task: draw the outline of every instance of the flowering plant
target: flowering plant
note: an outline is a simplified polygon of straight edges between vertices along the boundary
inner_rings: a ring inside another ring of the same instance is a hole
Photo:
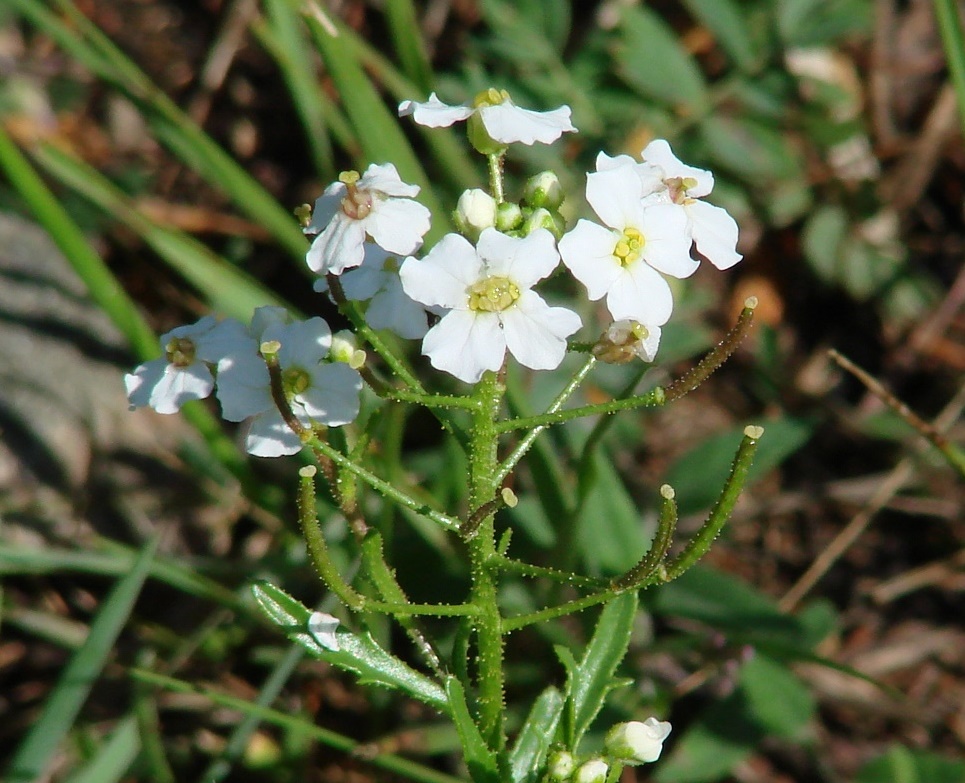
[[[700,531],[671,554],[677,514],[673,488],[662,486],[658,523],[649,548],[628,571],[607,580],[513,558],[499,512],[518,503],[512,485],[516,470],[546,428],[580,418],[669,404],[701,383],[728,358],[750,326],[755,302],[749,299],[736,325],[696,367],[673,383],[587,405],[566,406],[598,363],[654,362],[662,331],[673,312],[673,292],[663,275],[684,279],[699,267],[695,252],[722,270],[739,261],[736,224],[722,209],[698,200],[713,188],[711,173],[680,163],[664,140],[653,141],[638,159],[601,154],[587,180],[586,198],[603,225],[582,219],[570,230],[561,211],[564,195],[557,176],[547,171],[530,178],[518,204],[505,197],[501,163],[510,144],[552,143],[572,128],[567,106],[545,114],[520,108],[503,92],[488,89],[469,107],[447,107],[433,95],[427,103],[403,102],[399,112],[433,128],[468,119],[470,142],[489,160],[489,189],[466,191],[455,212],[456,232],[425,248],[430,212],[416,201],[420,188],[404,183],[392,164],[371,165],[364,174],[345,172],[303,216],[304,232],[312,237],[305,262],[354,328],[337,336],[320,316],[298,321],[281,307],[258,307],[249,324],[207,317],[161,337],[162,358],[143,364],[125,378],[131,406],[150,405],[163,414],[215,392],[225,419],[245,423],[246,449],[255,456],[274,457],[302,452],[313,463],[299,470],[299,521],[312,566],[344,607],[337,617],[307,607],[271,583],[254,584],[254,597],[273,622],[313,654],[366,680],[408,694],[450,718],[456,726],[468,775],[478,783],[565,781],[593,783],[616,780],[623,766],[657,761],[671,725],[653,718],[614,725],[599,753],[585,754],[580,744],[618,680],[614,673],[627,650],[639,591],[681,576],[707,551],[735,504],[763,429],[748,426],[718,501]],[[469,507],[459,514],[369,469],[366,425],[350,426],[367,407],[417,405],[431,412],[466,456]],[[382,532],[359,501],[363,485],[459,542],[468,562],[470,588],[461,603],[411,602],[386,555]],[[583,655],[560,652],[566,681],[543,689],[512,738],[506,725],[505,646],[509,633],[598,605],[604,605]],[[558,370],[569,353],[585,357],[541,414],[517,416],[506,403],[508,363],[540,371]],[[604,299],[612,321],[589,326],[570,308],[549,304],[535,286],[561,270],[560,261],[593,300]],[[317,515],[316,482],[324,485],[355,539],[361,568],[349,577],[333,556]],[[508,611],[499,587],[508,574],[554,583],[578,592],[531,611]],[[411,640],[421,660],[415,665],[387,649],[366,627],[371,616],[391,616]],[[382,330],[417,341],[436,374],[425,385]],[[455,629],[434,637],[421,621],[427,617],[449,618]],[[447,376],[470,385],[456,393],[433,391],[453,386]],[[363,405],[363,388],[379,399]],[[588,340],[571,340],[583,329]]]

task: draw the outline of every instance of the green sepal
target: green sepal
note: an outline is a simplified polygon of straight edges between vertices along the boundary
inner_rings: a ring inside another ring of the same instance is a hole
[[[510,770],[512,783],[535,783],[545,764],[549,749],[554,740],[563,713],[564,701],[562,693],[553,685],[542,692],[533,705],[510,753]]]
[[[445,692],[439,684],[416,671],[378,645],[369,633],[356,634],[344,632],[338,633],[339,651],[323,648],[306,629],[312,611],[276,586],[264,581],[252,585],[252,592],[256,601],[272,622],[279,626],[291,640],[298,643],[315,656],[358,676],[361,683],[380,685],[403,692],[446,714],[451,714],[450,705]]]
[[[567,672],[563,732],[563,740],[566,747],[575,753],[578,744],[602,707],[609,692],[627,684],[627,679],[614,677],[617,668],[627,653],[637,604],[636,591],[617,596],[603,608],[592,638],[578,664],[569,650],[560,646],[555,649]]]
[[[450,714],[455,724],[462,748],[465,762],[469,770],[471,779],[476,783],[502,783],[496,754],[488,747],[470,713],[465,698],[463,686],[456,676],[448,676],[445,682],[446,695],[451,709]]]

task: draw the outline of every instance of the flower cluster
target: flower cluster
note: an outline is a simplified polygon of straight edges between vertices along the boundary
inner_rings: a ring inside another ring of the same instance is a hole
[[[632,766],[655,762],[661,754],[663,744],[671,732],[671,724],[651,717],[642,722],[634,721],[617,724],[606,733],[602,754],[579,761],[570,753],[564,750],[557,750],[550,755],[547,766],[547,780],[551,783],[604,783],[610,776],[613,765]]]
[[[425,254],[418,256],[430,226],[430,211],[416,201],[420,188],[403,181],[393,164],[371,165],[364,172],[346,171],[316,201],[313,209],[303,207],[303,228],[312,241],[305,256],[308,267],[318,275],[314,288],[338,301],[364,302],[366,323],[373,329],[388,329],[405,339],[419,339],[432,366],[470,384],[503,366],[507,354],[534,371],[557,368],[567,352],[567,341],[583,324],[573,310],[548,304],[533,286],[556,272],[560,263],[584,286],[591,301],[604,299],[612,321],[592,348],[593,356],[606,362],[653,361],[674,302],[666,276],[683,279],[694,273],[703,257],[722,270],[738,262],[736,222],[723,209],[701,200],[713,189],[713,174],[678,161],[666,140],[655,140],[642,149],[640,157],[598,155],[595,171],[587,175],[586,198],[600,222],[581,219],[568,233],[560,210],[564,195],[557,175],[547,171],[530,179],[518,204],[503,198],[501,184],[492,183],[492,194],[476,189],[464,192],[454,216],[459,233],[446,234]],[[208,397],[215,388],[226,420],[247,422],[246,447],[252,455],[271,456],[295,453],[313,427],[345,425],[358,413],[363,353],[352,346],[334,356],[332,331],[322,318],[294,321],[280,308],[259,308],[248,327],[231,319],[218,322],[210,316],[161,337],[162,358],[143,364],[125,378],[131,406],[150,405],[163,414],[176,412],[184,402]],[[498,161],[511,143],[553,143],[573,128],[568,106],[542,113],[517,107],[505,92],[492,89],[479,94],[470,106],[447,106],[432,94],[427,102],[403,101],[398,113],[428,127],[445,127],[465,119],[473,147]]]

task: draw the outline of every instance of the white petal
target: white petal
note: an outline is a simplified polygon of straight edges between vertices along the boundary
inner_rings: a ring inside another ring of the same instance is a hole
[[[414,300],[428,306],[439,306],[451,309],[464,309],[468,307],[467,287],[479,279],[482,265],[475,248],[463,237],[457,234],[446,234],[423,259],[407,258],[400,269],[400,275],[405,293]]]
[[[164,361],[164,370],[149,390],[148,404],[159,413],[166,414],[176,413],[184,403],[208,397],[214,387],[214,379],[206,365],[200,362],[196,362],[186,368],[177,368]],[[133,403],[132,394],[128,396]]]
[[[310,369],[311,385],[307,391],[295,397],[303,406],[306,413],[315,421],[331,426],[342,426],[351,422],[358,416],[360,402],[359,397],[362,386],[361,378],[358,372],[342,362],[335,362],[330,364],[323,364]]]
[[[566,338],[578,330],[583,323],[577,314],[565,308],[548,306],[538,294],[530,290],[524,292],[513,306],[500,314],[507,346],[510,352],[522,365],[536,370],[555,369],[562,361],[566,352]]]
[[[539,229],[525,237],[512,237],[487,227],[481,234],[476,248],[480,257],[486,264],[486,274],[507,277],[526,290],[551,273],[559,263],[559,255],[556,249],[556,242],[552,234],[546,229]]]
[[[635,347],[635,353],[643,360],[649,362],[653,362],[659,347],[662,331],[660,327],[655,325],[646,325],[647,335],[644,339],[640,340]]]
[[[596,160],[596,172],[604,171],[628,165],[631,166],[637,165],[637,161],[629,155],[623,154],[611,157],[602,151],[598,153]]]
[[[302,321],[298,321],[285,325],[275,325],[266,329],[263,340],[277,340],[281,345],[278,355],[280,365],[284,369],[294,366],[302,367],[307,370],[316,365],[328,354],[331,344],[331,331],[326,321],[318,316]]]
[[[623,275],[623,268],[613,253],[619,233],[586,220],[581,219],[573,229],[562,237],[559,243],[559,250],[564,263],[572,273],[587,289],[587,294],[591,300],[597,300],[603,297],[614,283]]]
[[[646,240],[641,254],[649,264],[659,271],[674,277],[682,279],[691,276],[699,266],[699,262],[689,256],[692,243],[689,221],[684,207],[671,204],[657,204],[646,208],[640,229]]]
[[[246,451],[252,455],[264,457],[275,457],[295,454],[302,449],[301,439],[290,429],[275,408],[257,416],[251,420],[246,439]]]
[[[735,251],[738,238],[738,225],[732,216],[723,208],[701,201],[694,201],[685,207],[690,218],[693,237],[698,251],[716,267],[722,270],[732,267],[742,259],[742,255]]]
[[[269,389],[270,380],[265,362],[258,354],[251,352],[226,356],[218,363],[217,384],[217,396],[222,408],[222,417],[229,421],[240,421],[275,407]]]
[[[257,346],[254,340],[249,334],[247,328],[240,322],[234,319],[225,319],[196,341],[197,357],[207,362],[217,363],[224,357],[234,353],[245,351],[257,351]]]
[[[667,322],[672,312],[673,304],[672,294],[669,285],[660,274],[643,262],[638,262],[625,270],[625,274],[609,290],[606,302],[613,320],[631,319],[647,325],[661,325]]]
[[[498,370],[502,364],[506,346],[505,339],[496,314],[454,310],[446,315],[424,336],[422,353],[429,357],[431,364],[438,369],[443,370],[468,383],[476,383],[486,370]]]
[[[163,377],[170,363],[164,358],[159,358],[139,365],[133,373],[125,374],[124,381],[129,402],[132,408],[148,406],[151,400],[151,396],[155,387]]]
[[[339,623],[338,619],[328,614],[316,611],[311,614],[307,622],[307,629],[310,636],[324,649],[334,651],[339,651],[340,647],[336,633]]]
[[[698,183],[687,191],[689,196],[697,198],[710,193],[713,188],[714,182],[713,174],[709,171],[687,165],[683,163],[674,155],[668,142],[662,139],[656,139],[648,144],[641,153],[641,157],[647,162],[657,165],[664,171],[666,178],[692,178]]]
[[[253,337],[259,347],[264,340],[264,334],[268,327],[274,324],[279,324],[284,325],[292,322],[292,317],[290,312],[286,308],[278,306],[263,306],[255,309],[248,330],[249,334]]]
[[[365,230],[380,247],[392,253],[403,255],[412,253],[421,246],[423,237],[429,229],[431,214],[428,208],[417,202],[407,199],[386,199],[374,203],[371,213],[361,222]]]
[[[370,164],[356,185],[360,190],[373,191],[392,197],[414,198],[420,191],[420,186],[403,182],[394,164],[387,163],[385,164]]]
[[[321,196],[316,199],[312,212],[311,223],[303,230],[308,234],[317,234],[324,230],[331,221],[341,210],[341,204],[347,192],[346,186],[340,182],[335,182],[328,186]]]
[[[554,143],[564,132],[577,131],[570,121],[571,111],[567,105],[548,112],[539,112],[520,108],[508,100],[500,104],[483,107],[480,111],[483,124],[487,132],[495,141],[505,144],[516,142],[531,145],[535,142],[546,144]]]
[[[400,116],[412,115],[416,123],[428,127],[449,127],[455,122],[467,119],[474,113],[475,109],[465,106],[450,106],[441,102],[433,91],[427,101],[423,103],[412,101],[403,101],[399,106],[398,112]]]
[[[642,206],[640,202],[642,195],[641,181],[634,167],[618,166],[618,167],[588,174],[586,193],[587,200],[604,224],[612,228],[622,230],[628,227],[639,228],[642,214]]]
[[[333,274],[341,274],[345,269],[355,267],[361,264],[364,258],[363,244],[365,239],[365,229],[360,221],[351,219],[339,211],[325,229],[315,238],[306,255],[306,260],[310,269],[320,275]]]
[[[405,339],[421,339],[428,331],[428,319],[424,308],[405,294],[398,276],[389,277],[385,272],[387,279],[386,284],[382,290],[373,297],[366,314],[366,320],[373,329],[389,329]]]

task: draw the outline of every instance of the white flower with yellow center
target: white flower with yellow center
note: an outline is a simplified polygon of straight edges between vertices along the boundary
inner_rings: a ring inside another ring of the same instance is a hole
[[[638,170],[638,165],[627,158],[625,163],[588,174],[586,196],[589,203],[606,227],[583,219],[559,241],[559,249],[564,263],[586,288],[590,299],[597,300],[606,296],[607,307],[614,320],[630,319],[648,325],[660,326],[670,318],[673,303],[670,287],[660,273],[681,279],[693,274],[699,264],[690,257],[691,242],[687,216],[675,205],[667,203],[652,203],[644,198],[652,196],[652,188]]]
[[[562,133],[577,131],[570,121],[571,111],[567,105],[545,112],[524,109],[515,105],[506,91],[491,88],[478,94],[471,106],[461,105],[453,106],[443,103],[433,92],[427,102],[403,101],[398,107],[399,116],[412,115],[416,123],[428,127],[448,127],[458,121],[470,120],[470,137],[477,149],[483,152],[495,151],[481,148],[475,133],[482,130],[492,141],[504,146],[514,142],[529,145],[536,143],[550,144],[559,139]],[[473,129],[473,121],[481,122],[482,128]]]
[[[443,307],[448,311],[423,339],[423,351],[433,366],[469,383],[476,383],[485,371],[501,368],[507,350],[523,365],[532,369],[555,369],[561,362],[566,352],[566,338],[581,327],[580,317],[566,308],[549,306],[531,287],[554,270],[559,261],[553,237],[547,230],[540,229],[523,238],[511,237],[490,228],[483,231],[476,248],[460,235],[448,234],[423,259],[407,258],[399,270],[406,295],[427,306]]]
[[[361,265],[364,256],[363,245],[367,236],[388,252],[404,255],[414,252],[422,245],[422,239],[430,225],[430,212],[426,207],[411,199],[420,192],[419,186],[402,183],[394,164],[372,165],[361,175],[354,171],[343,172],[338,181],[327,188],[323,195],[316,200],[311,220],[304,230],[308,234],[317,234],[306,256],[308,266],[319,275],[340,274],[346,269]]]
[[[668,142],[662,139],[657,139],[648,144],[641,154],[645,165],[650,164],[662,170],[666,190],[657,198],[675,205],[687,215],[690,223],[690,231],[698,252],[705,257],[717,268],[723,270],[731,267],[742,259],[742,255],[736,252],[738,236],[738,226],[733,217],[724,209],[701,200],[713,190],[714,178],[711,172],[684,164],[674,155]]]

